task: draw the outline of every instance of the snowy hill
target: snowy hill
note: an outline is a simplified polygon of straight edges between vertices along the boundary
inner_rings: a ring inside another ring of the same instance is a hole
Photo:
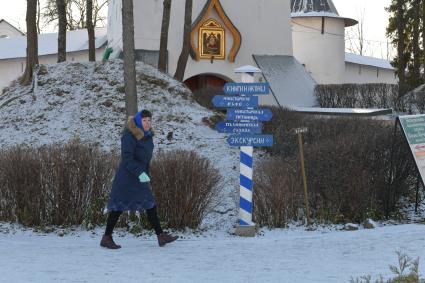
[[[34,145],[50,144],[56,142],[65,142],[73,138],[79,138],[83,141],[95,142],[106,150],[118,150],[120,145],[120,136],[125,120],[125,109],[123,71],[123,64],[121,60],[115,60],[104,63],[65,63],[43,66],[38,72],[33,93],[31,86],[23,87],[18,84],[10,87],[0,98],[0,146],[7,147],[22,143]],[[156,132],[155,142],[156,146],[155,151],[162,150],[166,151],[178,149],[194,150],[212,161],[223,177],[223,194],[220,198],[222,202],[216,209],[216,213],[209,214],[205,223],[208,227],[227,230],[236,222],[236,213],[239,176],[238,167],[239,159],[238,150],[228,146],[224,135],[217,133],[202,122],[202,118],[212,116],[213,112],[198,105],[192,98],[192,93],[182,84],[156,69],[139,62],[136,67],[138,87],[138,97],[139,109],[150,109],[153,114],[153,126]]]

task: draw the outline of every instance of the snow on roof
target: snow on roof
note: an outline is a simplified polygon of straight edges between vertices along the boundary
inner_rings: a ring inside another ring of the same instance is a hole
[[[236,74],[237,73],[257,73],[261,72],[261,70],[253,66],[249,65],[245,65],[245,66],[240,67],[234,70]]]
[[[328,12],[333,13],[338,15],[338,12],[335,6],[332,1],[333,0],[291,0],[291,12],[310,12],[314,11],[323,12]]]
[[[331,0],[291,0],[291,18],[308,17],[323,17],[336,18],[344,20],[346,27],[352,26],[357,24],[358,22],[353,19],[340,16],[335,6]]]
[[[13,36],[15,37],[4,38],[0,39],[0,60],[4,59],[21,58],[26,57],[26,49],[27,45],[26,36]],[[67,31],[67,52],[73,52],[77,51],[88,50],[88,37],[86,29]],[[38,34],[38,52],[39,56],[52,54],[56,54],[58,49],[57,44],[58,33]],[[107,41],[107,28],[95,28],[95,49],[102,47]]]
[[[373,57],[365,56],[349,53],[345,53],[345,62],[362,65],[365,65],[377,67],[381,68],[386,69],[394,70],[394,68],[390,63],[388,60],[381,59]]]
[[[349,27],[357,24],[358,22],[359,21],[350,18],[342,17],[337,14],[332,13],[328,12],[298,12],[294,13],[291,13],[291,18],[313,17],[321,17],[336,18],[344,20],[345,24],[345,27]]]
[[[316,106],[317,102],[314,93],[316,83],[310,75],[300,63],[293,56],[275,55],[253,55],[255,61],[263,73],[264,78],[270,83],[270,87],[280,105],[285,106],[298,106],[307,107]]]
[[[4,19],[0,19],[0,23],[3,22],[7,24],[12,28],[15,29],[15,30],[23,35],[24,35],[24,33],[16,27],[15,26],[11,24],[7,21]]]
[[[312,114],[327,115],[336,115],[341,116],[345,115],[352,116],[378,116],[383,115],[392,114],[392,109],[374,109],[352,108],[327,108],[307,107],[290,107],[290,109],[299,112]]]

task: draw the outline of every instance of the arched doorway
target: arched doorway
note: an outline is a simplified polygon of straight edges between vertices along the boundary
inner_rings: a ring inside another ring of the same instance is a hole
[[[220,89],[222,90],[225,83],[229,82],[232,80],[226,78],[223,76],[215,74],[200,74],[189,78],[185,81],[184,82],[192,92],[195,92],[196,90],[208,88],[209,89]]]
[[[216,74],[200,74],[187,79],[184,83],[193,92],[195,100],[201,105],[208,108],[212,109],[213,107],[211,100],[216,95],[223,94],[223,88],[226,82],[231,82],[231,80],[223,76]]]

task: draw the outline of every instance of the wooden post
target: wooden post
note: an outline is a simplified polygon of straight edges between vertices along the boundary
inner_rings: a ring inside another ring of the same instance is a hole
[[[300,154],[301,170],[302,174],[304,191],[305,207],[306,213],[307,225],[310,225],[310,219],[309,204],[308,197],[307,180],[305,170],[305,164],[304,159],[303,146],[302,133],[307,131],[307,128],[299,128],[295,130],[298,135],[299,147]]]

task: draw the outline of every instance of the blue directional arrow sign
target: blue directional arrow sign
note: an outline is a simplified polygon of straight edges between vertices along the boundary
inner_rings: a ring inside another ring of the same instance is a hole
[[[269,93],[269,89],[270,87],[269,83],[226,83],[224,86],[223,90],[225,94],[230,95],[265,95]]]
[[[250,134],[260,134],[262,129],[262,124],[259,122],[239,122],[227,121],[223,121],[216,124],[216,130],[221,133],[226,133],[243,134],[241,133]]]
[[[228,109],[226,119],[234,121],[235,120],[240,121],[244,120],[251,121],[267,121],[271,120],[272,116],[272,112],[268,109]]]
[[[244,97],[240,96],[227,96],[215,95],[212,101],[214,106],[214,107],[221,108],[251,108],[258,107],[258,97],[254,96],[248,96]]]
[[[250,135],[242,134],[240,135],[232,135],[228,137],[227,141],[230,146],[243,146],[262,147],[269,147],[273,146],[273,135]]]

